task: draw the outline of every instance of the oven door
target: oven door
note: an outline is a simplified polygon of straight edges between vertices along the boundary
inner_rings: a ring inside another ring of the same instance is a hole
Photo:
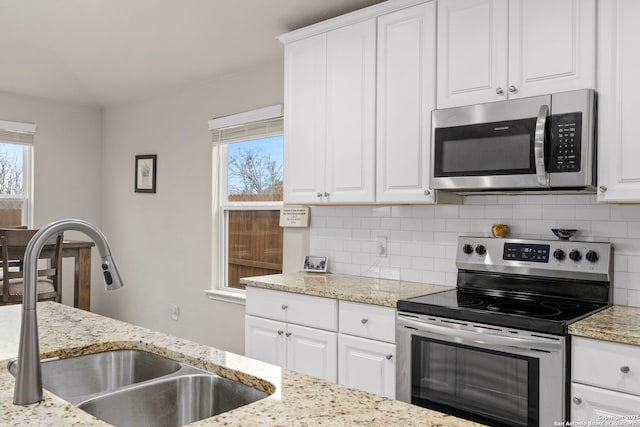
[[[549,186],[548,168],[545,160],[548,156],[548,126],[546,122],[550,112],[551,96],[535,97],[439,110],[434,110],[432,114],[432,151],[431,188],[453,190],[477,190],[545,188]]]
[[[397,318],[398,361],[397,366],[397,399],[424,407],[493,426],[544,426],[563,421],[566,403],[565,392],[565,352],[566,338],[429,316],[416,315],[400,312]]]

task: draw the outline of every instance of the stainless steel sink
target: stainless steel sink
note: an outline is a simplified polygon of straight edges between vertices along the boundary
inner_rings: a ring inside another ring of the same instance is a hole
[[[265,398],[268,394],[243,384],[210,374],[205,375],[198,374],[179,376],[138,385],[122,390],[113,392],[81,403],[78,407],[102,420],[119,427],[134,426],[158,426],[167,427],[180,426],[219,414]]]
[[[42,362],[43,387],[53,393],[100,419],[116,426],[179,426],[216,415],[265,398],[268,394],[239,382],[223,378],[200,369],[141,350],[116,350],[64,359],[52,360]],[[9,370],[15,377],[16,363],[10,362]]]
[[[146,381],[176,372],[182,367],[179,363],[155,354],[138,350],[116,350],[69,358],[42,362],[42,371],[43,387],[73,404],[77,404],[96,394],[111,391],[129,385]],[[10,372],[15,375],[16,364],[12,362],[9,367]]]

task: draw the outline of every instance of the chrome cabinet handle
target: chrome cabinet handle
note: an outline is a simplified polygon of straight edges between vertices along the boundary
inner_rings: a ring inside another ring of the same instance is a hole
[[[329,197],[330,195],[330,193],[326,192],[324,192],[324,197]]]
[[[286,310],[288,309],[288,305],[284,304],[281,306],[282,310]]]
[[[322,193],[321,192],[317,192],[317,197],[320,198],[322,197]]]
[[[622,366],[618,369],[620,369],[620,372],[625,373],[625,374],[630,372],[630,370],[629,366]]]
[[[582,404],[582,399],[578,397],[573,397],[573,399],[572,399],[575,404],[578,405]]]
[[[389,354],[384,357],[388,360],[391,360],[393,356],[394,355]]]
[[[279,335],[281,335],[285,332],[282,330],[278,330],[277,333]]]
[[[535,167],[538,184],[545,187],[549,187],[549,177],[545,169],[545,160],[544,156],[545,152],[545,134],[546,120],[549,113],[549,107],[546,105],[541,105],[538,113],[535,130],[534,147],[534,153]]]
[[[288,332],[285,334],[287,338],[288,337],[289,337],[293,334],[290,332]]]
[[[431,191],[429,190],[424,190],[424,194],[425,196],[429,196],[431,193]]]
[[[505,94],[504,93],[504,90],[502,88],[498,87],[496,90],[496,94],[501,95]]]
[[[605,192],[609,189],[606,187],[608,186],[603,185],[599,186],[599,191],[604,193]]]
[[[515,93],[517,92],[517,88],[513,85],[510,85],[508,88],[509,92],[511,93]]]
[[[368,319],[364,318],[363,319],[362,317],[361,322],[363,325],[368,323]]]

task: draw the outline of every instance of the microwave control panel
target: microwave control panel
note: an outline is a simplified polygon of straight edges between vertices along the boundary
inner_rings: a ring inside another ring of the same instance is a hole
[[[550,145],[551,152],[549,166],[549,172],[580,172],[581,159],[582,113],[580,112],[571,113],[552,115],[550,119],[551,144]]]

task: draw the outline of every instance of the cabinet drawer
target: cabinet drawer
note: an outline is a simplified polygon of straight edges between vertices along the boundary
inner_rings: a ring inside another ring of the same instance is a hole
[[[395,343],[395,309],[387,307],[378,306],[367,304],[340,301],[339,306],[339,329],[341,333],[393,343]]]
[[[640,395],[640,347],[636,346],[590,339],[573,337],[572,341],[573,345],[572,356],[573,381],[619,391]]]
[[[307,326],[333,331],[337,331],[337,300],[326,298],[252,287],[247,287],[246,294],[246,314]]]

